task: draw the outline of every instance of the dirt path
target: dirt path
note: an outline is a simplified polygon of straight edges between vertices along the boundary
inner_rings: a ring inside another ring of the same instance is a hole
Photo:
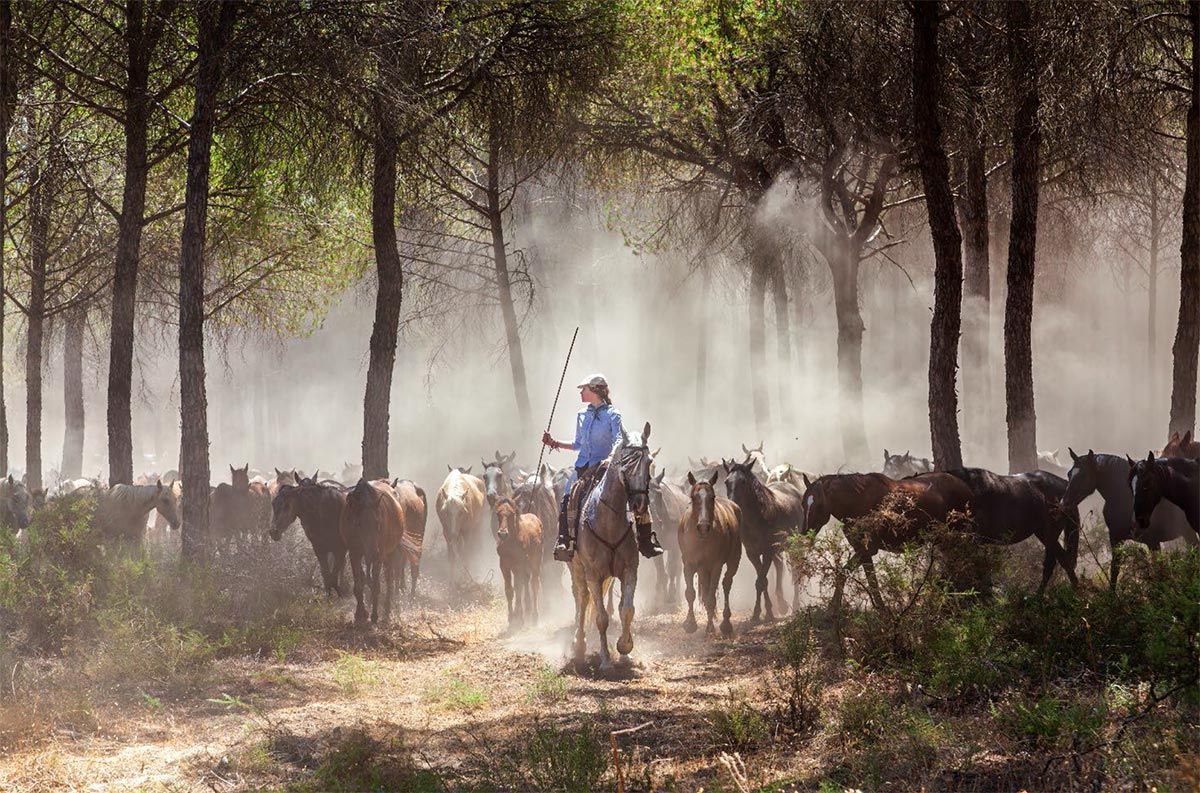
[[[650,724],[622,741],[622,751],[641,779],[695,789],[719,772],[706,719],[708,709],[738,690],[757,691],[767,662],[770,627],[751,628],[735,614],[736,635],[731,641],[684,633],[681,612],[649,614],[643,608],[635,621],[634,666],[610,678],[599,678],[594,669],[574,670],[566,663],[571,631],[565,608],[543,620],[541,627],[509,634],[502,597],[474,607],[452,609],[436,594],[419,598],[393,626],[363,632],[346,625],[324,648],[297,659],[229,659],[217,662],[201,691],[166,703],[149,698],[141,705],[98,704],[99,725],[90,733],[61,730],[51,740],[0,759],[0,790],[248,789],[289,780],[318,747],[353,729],[399,730],[418,762],[448,779],[469,772],[522,738],[534,723],[573,723],[592,714],[605,730]],[[295,749],[293,767],[257,749],[271,735],[276,756],[282,735]],[[771,769],[756,769],[756,774],[769,778]],[[594,628],[588,636],[594,650]]]

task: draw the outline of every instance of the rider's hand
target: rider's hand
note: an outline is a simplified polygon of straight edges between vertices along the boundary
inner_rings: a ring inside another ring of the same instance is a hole
[[[553,438],[548,431],[544,431],[542,438],[542,444],[549,447],[552,449],[557,449],[557,443]]]

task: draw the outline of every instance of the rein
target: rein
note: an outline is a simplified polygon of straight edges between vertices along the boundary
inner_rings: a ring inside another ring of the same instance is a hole
[[[615,467],[616,475],[626,493],[626,504],[631,496],[645,495],[649,501],[649,487],[635,489],[629,487],[625,480],[627,467],[613,462],[598,486],[601,488],[598,498],[599,503],[621,518],[625,524],[625,530],[616,542],[611,543],[599,535],[595,527],[585,519],[583,522],[593,537],[610,550],[609,572],[611,577],[616,577],[615,563],[617,551],[632,534],[632,522],[624,520],[625,516],[625,509],[619,509],[613,506],[606,498],[605,481]],[[648,447],[631,447],[642,455],[648,452]]]

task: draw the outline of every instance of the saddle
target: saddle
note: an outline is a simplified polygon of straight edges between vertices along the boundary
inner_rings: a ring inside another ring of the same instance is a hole
[[[585,469],[573,485],[568,497],[567,516],[567,525],[572,538],[577,537],[581,518],[581,505],[585,504],[590,493],[602,478],[607,468],[607,462],[601,462]]]

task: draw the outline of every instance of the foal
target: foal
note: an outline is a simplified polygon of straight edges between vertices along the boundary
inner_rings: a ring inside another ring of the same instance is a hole
[[[497,502],[495,510],[497,519],[496,548],[504,582],[508,608],[508,619],[510,627],[522,624],[527,615],[531,615],[533,625],[538,624],[541,581],[542,543],[543,528],[540,519],[534,514],[520,514],[514,501],[508,498],[502,498]]]

